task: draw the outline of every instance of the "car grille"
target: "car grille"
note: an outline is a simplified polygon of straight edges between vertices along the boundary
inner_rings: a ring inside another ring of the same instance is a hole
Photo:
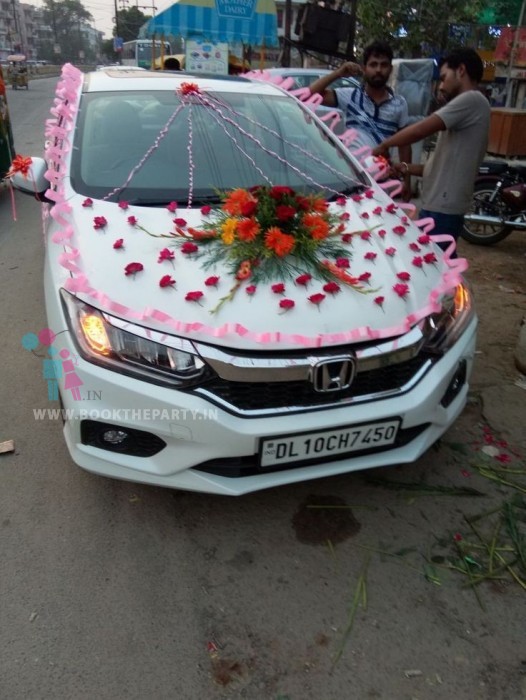
[[[280,409],[288,413],[343,405],[376,399],[385,394],[402,393],[419,380],[432,364],[431,357],[423,352],[406,361],[357,373],[353,382],[349,388],[341,391],[324,393],[316,392],[310,381],[263,382],[259,383],[230,381],[217,377],[193,391],[208,400],[234,412],[251,413],[259,415],[263,412],[270,411],[274,413]]]

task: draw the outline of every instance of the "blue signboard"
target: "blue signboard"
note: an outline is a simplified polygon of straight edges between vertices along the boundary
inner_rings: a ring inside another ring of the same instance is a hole
[[[119,37],[114,37],[113,42],[113,48],[114,52],[118,52],[122,51],[123,47],[123,38]]]
[[[217,13],[221,17],[243,19],[252,19],[256,8],[257,0],[216,0]]]

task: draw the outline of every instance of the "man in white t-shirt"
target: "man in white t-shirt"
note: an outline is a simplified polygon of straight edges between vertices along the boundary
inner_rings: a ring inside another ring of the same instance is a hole
[[[402,162],[394,166],[395,171],[404,176],[410,175],[423,176],[421,217],[430,216],[435,220],[435,234],[448,233],[457,240],[463,229],[463,218],[471,203],[476,174],[486,152],[491,109],[487,99],[477,88],[483,74],[483,63],[476,51],[470,48],[461,48],[452,52],[441,60],[439,90],[448,102],[430,116],[398,132],[374,149],[373,154],[380,155],[390,147],[411,144],[421,140],[436,132],[440,132],[434,152],[424,165]]]

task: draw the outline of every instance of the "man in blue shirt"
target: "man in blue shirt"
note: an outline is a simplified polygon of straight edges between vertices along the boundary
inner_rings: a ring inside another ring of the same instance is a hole
[[[358,133],[356,140],[352,144],[353,148],[364,146],[374,148],[408,124],[408,108],[405,99],[399,95],[395,95],[387,85],[392,69],[393,51],[387,43],[376,41],[364,48],[363,67],[353,62],[346,62],[330,74],[320,78],[310,85],[311,94],[322,94],[324,106],[334,107],[343,111],[347,128],[354,128]],[[330,89],[330,85],[339,78],[363,76],[363,83],[362,87]],[[399,147],[399,161],[407,163],[411,163],[411,145]],[[410,181],[409,175],[404,182],[404,199],[409,197]]]

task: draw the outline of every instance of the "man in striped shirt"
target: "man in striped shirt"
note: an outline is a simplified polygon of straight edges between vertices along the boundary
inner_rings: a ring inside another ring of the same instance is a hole
[[[377,41],[364,48],[363,67],[353,62],[346,62],[330,74],[320,78],[309,86],[312,94],[319,93],[323,98],[323,105],[340,109],[344,113],[346,127],[355,129],[358,133],[356,140],[352,144],[353,149],[357,147],[368,146],[372,149],[409,124],[407,103],[403,97],[395,94],[387,85],[392,69],[393,51],[387,43]],[[354,88],[350,87],[330,89],[330,85],[338,78],[363,76],[363,86]],[[407,163],[411,163],[411,146],[403,146],[399,149],[399,161]],[[408,200],[410,193],[410,180],[409,175],[404,182],[403,198]]]

